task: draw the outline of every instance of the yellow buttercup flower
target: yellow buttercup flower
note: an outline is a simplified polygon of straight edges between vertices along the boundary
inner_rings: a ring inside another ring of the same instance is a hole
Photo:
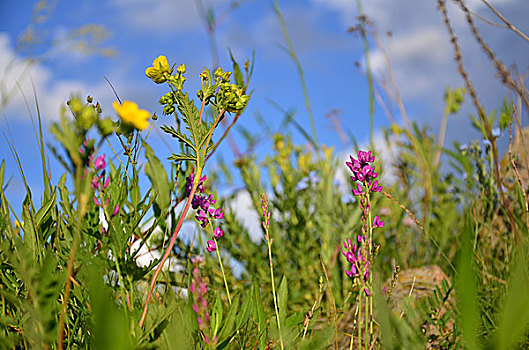
[[[117,102],[113,102],[113,106],[115,110],[124,123],[130,125],[139,130],[146,129],[149,125],[148,120],[150,116],[149,112],[145,110],[139,109],[136,103],[129,101],[124,101],[121,105]]]
[[[146,69],[145,74],[150,78],[156,83],[159,84],[164,83],[167,79],[172,73],[172,69],[169,65],[166,57],[162,55],[158,56],[153,62],[153,66]]]

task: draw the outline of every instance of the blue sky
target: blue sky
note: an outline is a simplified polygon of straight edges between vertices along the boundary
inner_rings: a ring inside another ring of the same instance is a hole
[[[115,99],[104,77],[110,80],[122,99],[134,100],[143,108],[161,115],[157,100],[164,90],[145,77],[144,71],[158,55],[165,54],[172,63],[186,63],[189,89],[193,91],[202,66],[212,66],[212,56],[207,36],[194,0],[124,0],[56,1],[47,13],[47,21],[34,25],[35,34],[44,42],[32,46],[31,52],[17,47],[17,39],[30,23],[35,2],[0,0],[0,93],[4,102],[6,94],[17,83],[31,101],[33,83],[44,120],[48,124],[59,117],[59,108],[73,92],[85,96],[89,94],[102,103],[104,115],[112,116],[111,102]],[[304,69],[320,141],[344,153],[351,150],[351,143],[342,143],[325,114],[338,108],[342,126],[350,130],[359,142],[367,142],[369,135],[367,84],[363,69],[354,64],[364,60],[362,43],[358,35],[348,33],[347,28],[356,24],[356,0],[282,0],[280,4],[295,48]],[[410,117],[437,133],[443,107],[442,96],[446,86],[462,86],[436,1],[412,0],[369,0],[364,3],[364,11],[374,23],[391,57],[394,74]],[[237,8],[226,12],[232,2],[227,0],[203,0],[204,6],[223,18],[215,32],[220,64],[228,70],[230,66],[228,46],[240,62],[255,53],[255,67],[251,87],[254,91],[249,107],[239,121],[240,125],[254,132],[261,130],[255,118],[257,112],[275,129],[284,117],[268,101],[274,101],[285,109],[295,109],[296,121],[310,129],[299,80],[294,64],[283,49],[284,40],[270,0],[242,1]],[[508,92],[494,79],[494,70],[469,33],[460,10],[450,1],[449,12],[463,47],[464,59],[480,97],[488,109],[498,107]],[[37,194],[40,190],[40,168],[35,164],[36,144],[25,104],[19,90],[15,88],[8,102],[0,111],[0,131],[8,135],[8,126],[31,186]],[[507,65],[516,64],[519,72],[526,72],[529,59],[529,44],[509,31],[477,20],[480,30]],[[523,32],[529,32],[529,3],[525,0],[490,1]],[[101,25],[107,34],[90,53],[82,52],[68,37],[74,29],[93,24]],[[6,162],[6,175],[14,177],[6,195],[17,205],[22,200],[23,188],[4,136],[0,140],[0,155]],[[465,142],[477,136],[470,131],[467,114],[473,110],[468,102],[463,111],[449,120],[447,144],[455,140]],[[372,64],[380,91],[384,72],[384,58],[372,39]],[[490,20],[498,21],[480,0],[467,1],[474,12]],[[155,132],[150,139],[160,158],[165,158],[169,153]],[[388,126],[388,120],[378,104],[374,119],[377,128]],[[220,152],[228,162],[234,157],[225,143]],[[237,129],[233,135],[241,150],[245,149],[244,141]],[[52,164],[56,182],[62,170],[58,164]],[[294,130],[290,130],[296,141],[303,144],[303,138]],[[265,142],[257,151],[266,153],[269,148]],[[26,60],[31,55],[38,59],[29,65]],[[108,49],[116,53],[111,56],[101,55]],[[391,38],[384,34],[391,30]]]

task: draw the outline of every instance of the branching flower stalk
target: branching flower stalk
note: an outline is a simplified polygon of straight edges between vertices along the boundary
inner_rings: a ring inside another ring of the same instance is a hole
[[[284,346],[281,329],[281,322],[279,312],[276,292],[275,287],[273,267],[272,252],[271,250],[273,241],[270,237],[269,231],[270,227],[270,213],[268,200],[266,194],[261,194],[262,204],[262,212],[263,220],[262,224],[265,231],[265,238],[267,242],[271,281],[274,304],[277,322],[280,339],[280,343],[281,349],[284,349]]]
[[[371,156],[371,152],[358,151],[358,160],[351,156],[350,157],[351,162],[345,162],[352,172],[351,180],[353,181],[353,195],[358,198],[362,212],[362,233],[357,235],[356,240],[353,244],[349,238],[343,242],[344,249],[342,252],[351,266],[345,272],[347,276],[353,279],[353,285],[359,289],[357,307],[355,312],[356,316],[357,348],[361,350],[363,343],[366,349],[370,348],[373,337],[373,326],[374,320],[373,315],[372,284],[372,271],[369,267],[373,265],[373,228],[384,227],[384,222],[379,219],[379,216],[372,217],[370,198],[371,192],[380,192],[382,188],[375,179],[378,175],[374,166],[369,163],[374,163],[375,157]],[[354,332],[352,332],[350,347],[352,350],[354,343]],[[364,332],[362,337],[362,327]]]
[[[186,162],[194,164],[194,178],[186,187],[187,202],[181,214],[168,246],[162,258],[159,262],[148,289],[148,293],[139,325],[143,327],[154,288],[158,277],[164,264],[171,253],[184,220],[191,206],[195,208],[201,207],[196,218],[201,222],[204,229],[211,218],[223,218],[219,208],[213,212],[208,210],[209,205],[214,201],[211,196],[207,198],[195,195],[201,183],[201,177],[208,155],[214,150],[211,141],[213,132],[227,111],[237,113],[245,108],[250,96],[244,94],[244,89],[230,82],[231,72],[224,72],[220,67],[212,74],[206,67],[200,75],[201,83],[201,89],[197,91],[197,96],[201,104],[200,111],[196,108],[194,101],[189,98],[188,94],[182,91],[186,79],[184,75],[186,71],[185,65],[179,65],[174,73],[174,66],[170,66],[165,56],[161,55],[155,59],[152,66],[146,69],[145,74],[157,84],[168,83],[170,90],[160,98],[159,102],[163,106],[163,114],[167,115],[174,114],[178,130],[171,126],[163,125],[162,130],[174,137],[182,144],[181,153],[171,155],[170,159],[176,162]],[[202,119],[206,105],[213,105],[216,115],[212,123]],[[217,249],[217,243],[218,236],[213,240],[209,240],[207,249],[210,253]],[[219,258],[230,304],[231,300],[219,254]],[[179,126],[182,120],[188,133],[182,133]],[[178,108],[179,115],[175,114]]]

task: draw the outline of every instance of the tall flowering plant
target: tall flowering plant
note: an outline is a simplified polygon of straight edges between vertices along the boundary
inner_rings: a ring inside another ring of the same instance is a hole
[[[341,251],[351,266],[344,272],[352,279],[354,287],[359,287],[360,291],[358,298],[356,313],[357,348],[362,348],[362,344],[369,349],[373,333],[373,314],[372,287],[373,239],[373,229],[383,227],[384,223],[377,214],[373,219],[371,210],[370,199],[371,193],[381,191],[382,187],[376,179],[378,175],[374,167],[375,156],[371,156],[371,151],[367,152],[360,150],[357,155],[357,160],[352,155],[346,164],[352,172],[351,180],[353,187],[352,193],[358,199],[362,212],[362,230],[352,242],[349,238],[343,242],[344,250]],[[354,340],[352,335],[350,348],[353,348]],[[365,331],[362,337],[362,327]]]

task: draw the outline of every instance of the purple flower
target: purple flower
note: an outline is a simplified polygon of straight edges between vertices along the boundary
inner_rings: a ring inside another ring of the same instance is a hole
[[[375,228],[380,227],[380,228],[384,227],[384,221],[380,220],[379,221],[379,216],[377,216],[379,215],[375,216],[373,224],[374,229]]]
[[[112,217],[116,216],[118,213],[120,208],[118,204],[117,204],[114,209],[112,213]]]
[[[97,206],[99,206],[100,208],[101,204],[100,201],[95,197],[93,197],[93,200],[96,205]]]
[[[201,226],[204,228],[208,224],[209,220],[207,216],[206,212],[200,209],[197,214],[196,217],[197,221],[201,222]]]
[[[105,158],[105,154],[104,154],[101,156],[97,157],[94,164],[96,169],[99,170],[103,169],[106,165]]]
[[[223,236],[223,232],[221,228],[220,230],[220,227],[216,227],[214,230],[214,236],[216,240],[217,240]]]
[[[224,215],[220,208],[214,209],[215,208],[211,208],[210,210],[209,208],[209,213],[213,218],[218,219],[222,219]]]
[[[107,177],[107,178],[103,186],[103,189],[106,189],[108,187],[110,179],[110,177]]]
[[[187,198],[190,194],[193,186],[194,180],[194,173],[191,173],[186,179],[186,184],[185,189]],[[195,193],[198,194],[203,193],[204,191],[203,185],[207,178],[206,174],[200,179]]]
[[[353,189],[352,191],[355,196],[359,196],[363,194],[364,194],[362,187],[362,185],[360,184],[358,184],[358,190]]]
[[[378,185],[378,180],[375,180],[371,187],[371,191],[376,192],[381,192],[382,188],[383,187]]]
[[[209,240],[207,241],[208,247],[207,246],[206,250],[211,253],[212,252],[216,250],[217,249],[217,245],[216,245],[215,241]]]
[[[92,189],[98,189],[99,187],[99,179],[96,177],[91,180],[91,185]]]

